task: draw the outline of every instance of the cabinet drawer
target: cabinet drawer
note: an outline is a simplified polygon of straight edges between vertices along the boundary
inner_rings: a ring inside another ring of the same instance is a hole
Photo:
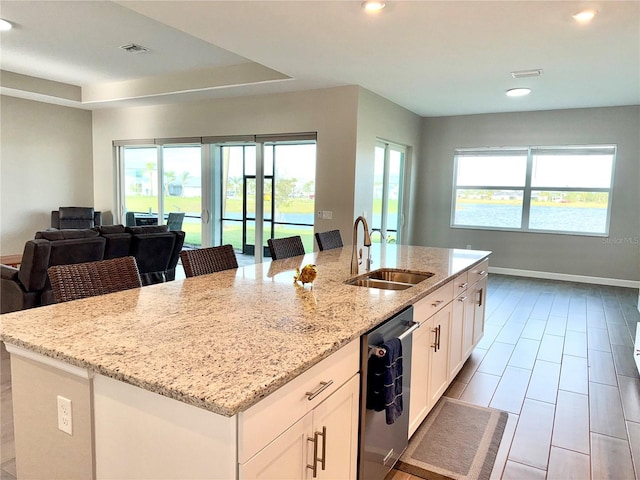
[[[468,272],[468,279],[469,285],[472,285],[486,276],[487,276],[489,267],[489,263],[488,258],[479,264],[471,268]]]
[[[414,304],[414,321],[421,322],[429,318],[440,310],[452,301],[454,296],[454,281],[450,281],[425,297]]]
[[[255,405],[238,415],[238,463],[244,463],[269,443],[319,404],[357,373],[359,369],[360,341],[356,339],[327,358],[317,364],[265,398]],[[312,398],[307,392],[317,392],[319,390],[323,391]],[[325,389],[321,382],[331,382]]]
[[[454,287],[454,291],[453,295],[456,296],[465,291],[468,285],[470,284],[468,278],[468,272],[464,272],[457,277],[453,281]]]

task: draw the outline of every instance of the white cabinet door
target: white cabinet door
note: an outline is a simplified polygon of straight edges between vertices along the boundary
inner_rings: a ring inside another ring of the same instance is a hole
[[[306,478],[307,462],[307,453],[311,443],[308,439],[312,430],[312,413],[310,412],[284,432],[252,458],[244,464],[240,465],[239,472],[239,478],[243,479],[278,480],[301,479]]]
[[[332,395],[314,409],[313,414],[313,433],[318,439],[318,460],[315,461],[317,478],[324,479],[352,479],[356,477],[356,466],[358,439],[359,383],[359,376],[356,375]],[[308,464],[313,465],[313,446],[311,445]],[[307,473],[307,478],[313,478],[313,472],[309,469]],[[324,469],[321,467],[324,459]]]
[[[449,382],[449,374],[448,365],[449,355],[448,348],[450,337],[452,314],[452,305],[449,304],[429,320],[426,325],[430,331],[436,347],[430,349],[429,366],[428,408],[431,409],[442,395],[448,386]]]
[[[465,352],[466,348],[464,344],[465,312],[465,304],[467,297],[466,290],[453,300],[449,350],[449,378],[453,379],[464,363],[463,356]],[[473,325],[470,326],[472,330]]]
[[[359,376],[355,375],[349,381],[250,459],[239,467],[239,479],[277,480],[299,479],[350,479],[356,477],[358,416],[359,402]]]
[[[463,323],[462,346],[462,362],[465,362],[473,350],[477,342],[474,342],[474,321],[476,310],[476,300],[477,294],[475,290],[476,285],[469,289],[464,296],[463,305],[464,312]]]
[[[433,335],[431,332],[427,322],[423,322],[421,326],[413,333],[412,342],[411,368],[410,391],[409,418],[409,438],[410,438],[426,416],[428,412],[428,376],[429,358]],[[414,319],[420,321],[423,319]]]
[[[638,322],[636,328],[636,336],[635,341],[634,356],[637,368],[639,373],[640,373],[640,322]]]
[[[474,318],[473,339],[473,347],[482,339],[484,333],[485,313],[485,308],[487,285],[487,276],[485,275],[481,280],[477,282],[473,288],[474,299],[475,305],[473,317]]]

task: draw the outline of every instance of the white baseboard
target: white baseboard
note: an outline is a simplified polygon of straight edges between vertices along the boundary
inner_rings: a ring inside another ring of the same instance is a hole
[[[584,283],[634,288],[640,288],[640,281],[608,278],[579,275],[557,273],[505,268],[489,266],[489,273],[536,278]]]

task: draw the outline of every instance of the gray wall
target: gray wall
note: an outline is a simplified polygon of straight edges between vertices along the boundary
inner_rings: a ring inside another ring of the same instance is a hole
[[[2,95],[0,99],[0,168],[0,248],[2,254],[22,253],[26,241],[33,238],[35,232],[50,227],[50,211],[62,206],[93,206],[92,137],[92,113],[88,111],[16,98]]]
[[[407,192],[411,189],[410,181],[412,168],[419,157],[421,126],[421,117],[365,89],[360,89],[358,106],[357,131],[356,171],[355,184],[355,216],[360,215],[366,211],[368,215],[367,221],[371,218],[373,201],[374,159],[375,146],[378,139],[384,140],[408,147],[405,165]],[[407,194],[403,210],[407,219],[409,214],[410,206]],[[406,231],[402,231],[402,243],[407,244],[407,238],[403,237]],[[352,243],[348,236],[344,243]]]
[[[474,249],[492,250],[491,266],[504,268],[637,281],[640,277],[640,106],[619,107],[431,118],[422,119],[422,160],[418,167],[416,182],[418,187],[413,190],[413,207],[410,238],[413,244],[463,248],[470,244]],[[453,151],[459,147],[602,144],[618,144],[612,203],[610,234],[608,238],[567,235],[488,231],[450,228],[453,175]]]

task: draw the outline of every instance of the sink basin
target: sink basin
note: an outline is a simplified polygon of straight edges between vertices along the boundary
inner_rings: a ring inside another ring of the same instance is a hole
[[[396,269],[382,268],[357,277],[349,280],[345,283],[352,285],[373,288],[391,290],[405,290],[435,275],[430,272],[417,272],[400,270]]]

